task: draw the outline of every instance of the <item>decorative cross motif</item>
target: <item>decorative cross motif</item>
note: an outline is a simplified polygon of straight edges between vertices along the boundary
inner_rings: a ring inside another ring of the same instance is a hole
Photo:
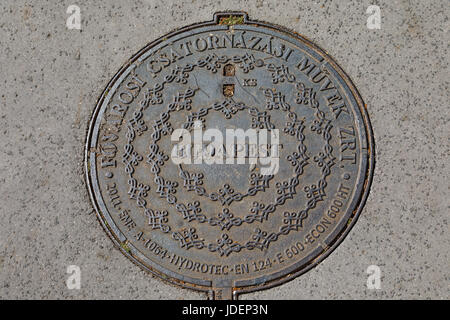
[[[233,62],[238,63],[240,63],[238,67],[242,68],[244,73],[248,73],[249,71],[254,69],[256,65],[256,67],[260,67],[264,65],[264,63],[262,59],[255,59],[254,55],[252,54],[247,53],[243,56],[234,56],[233,58]]]
[[[287,224],[287,229],[283,229],[287,232],[291,230],[295,230],[296,231],[303,226],[303,220],[305,220],[306,219],[308,214],[306,210],[303,210],[299,212],[285,212],[284,215],[283,223]]]
[[[228,99],[220,103],[216,103],[213,105],[213,109],[217,111],[222,111],[227,119],[229,119],[235,114],[239,111],[243,110],[247,107],[242,103],[236,103],[233,101],[229,99]]]
[[[208,222],[211,226],[219,225],[222,230],[226,229],[228,230],[233,226],[238,226],[242,224],[243,220],[239,218],[234,217],[234,215],[226,208],[222,208],[222,213],[218,213],[218,217],[216,218],[210,218]]]
[[[220,57],[215,54],[211,54],[203,58],[198,60],[197,62],[197,66],[202,67],[206,67],[206,69],[212,71],[210,72],[216,73],[218,69],[223,64],[230,60],[229,59],[229,58],[225,56],[220,56]]]
[[[175,95],[174,100],[173,102],[169,104],[168,109],[171,111],[190,110],[192,106],[191,105],[192,101],[191,97],[193,97],[195,93],[195,90],[189,88],[184,92],[178,92],[176,96]]]
[[[324,112],[320,111],[317,114],[317,118],[313,123],[311,126],[311,130],[316,132],[318,134],[322,134],[322,133],[330,130],[332,126],[331,123],[331,121],[325,118],[325,116]]]
[[[212,243],[208,245],[208,249],[212,252],[214,252],[218,251],[221,257],[222,256],[224,255],[227,256],[232,252],[238,252],[241,250],[241,246],[237,243],[233,243],[233,240],[226,234],[222,234],[221,239],[220,237],[217,241],[217,245],[216,245]]]
[[[131,129],[137,132],[138,135],[140,135],[145,132],[148,128],[145,124],[144,120],[142,119],[143,115],[142,111],[141,111],[138,110],[133,113],[133,117],[128,121],[128,126],[130,130]]]
[[[313,158],[314,160],[322,170],[322,174],[324,174],[328,175],[331,171],[331,167],[335,164],[334,159],[335,161],[335,157],[329,152],[319,152],[319,154]]]
[[[297,194],[295,189],[296,187],[299,183],[298,177],[294,177],[289,180],[289,182],[285,181],[282,183],[277,183],[276,186],[278,190],[277,189],[277,194],[280,194],[280,196],[276,198],[276,204],[279,205],[284,204],[287,199],[293,199],[293,195]]]
[[[252,122],[251,127],[254,128],[264,129],[264,128],[269,130],[275,128],[274,124],[270,122],[270,115],[268,115],[266,111],[262,112],[259,112],[256,108],[252,108],[248,110],[250,111],[249,112],[252,116]]]
[[[134,166],[138,166],[139,162],[143,160],[143,157],[133,150],[133,146],[130,144],[126,144],[124,147],[125,151],[122,157],[122,161],[125,165],[125,169],[126,173],[131,174],[134,172]]]
[[[131,177],[128,181],[128,185],[130,186],[128,193],[130,197],[130,199],[135,199],[139,207],[145,207],[146,203],[145,197],[147,197],[150,186],[140,183],[138,184],[136,179],[132,178]]]
[[[295,81],[295,77],[294,75],[289,73],[288,67],[284,65],[278,66],[273,65],[275,64],[269,64],[268,63],[267,68],[271,73],[272,71],[272,81],[274,84],[278,84],[280,82],[284,82],[285,80],[288,82],[293,82]]]
[[[170,117],[168,112],[164,112],[160,114],[160,119],[154,121],[154,123],[152,127],[154,131],[153,132],[151,136],[154,141],[158,141],[161,137],[161,134],[165,135],[173,133],[173,129],[170,122],[168,122],[169,117]]]
[[[303,131],[305,127],[303,124],[304,124],[304,119],[298,119],[298,115],[294,112],[290,112],[288,113],[289,121],[286,122],[286,126],[283,131],[288,134],[292,136],[296,136],[297,140],[302,141],[304,140],[305,136],[303,135]]]
[[[276,109],[280,109],[286,111],[290,110],[290,106],[289,104],[285,102],[285,96],[280,93],[282,92],[276,92],[275,90],[269,89],[262,89],[264,90],[264,94],[266,97],[266,108],[269,110]]]
[[[149,154],[147,156],[147,161],[151,166],[151,172],[157,174],[158,174],[160,170],[160,166],[164,165],[164,162],[168,160],[170,158],[161,151],[159,151],[159,146],[155,143],[151,143],[149,146],[149,150],[150,150]]]
[[[201,212],[200,203],[196,201],[192,203],[188,203],[187,206],[181,203],[180,203],[175,206],[177,211],[181,213],[183,218],[188,220],[188,222],[195,220],[201,223],[206,221],[206,216],[202,214],[198,214]]]
[[[250,184],[253,186],[248,189],[248,195],[252,196],[256,194],[257,192],[261,191],[265,191],[265,189],[269,187],[269,181],[275,176],[271,175],[265,175],[253,173],[250,176]]]
[[[220,200],[222,205],[229,205],[234,201],[239,201],[243,199],[244,195],[238,192],[236,192],[227,184],[225,184],[223,188],[219,189],[218,193],[211,193],[209,197],[211,200],[215,201]]]
[[[250,250],[257,248],[261,250],[266,249],[269,247],[270,242],[275,241],[279,238],[277,234],[273,232],[269,234],[265,231],[260,230],[262,229],[256,228],[255,233],[252,237],[252,241],[247,242],[246,244],[246,248]]]
[[[152,229],[159,229],[163,232],[166,233],[170,231],[170,227],[169,226],[165,224],[168,220],[167,216],[168,212],[164,210],[162,211],[153,211],[152,209],[146,208],[144,212],[144,214],[148,217],[148,221],[149,227],[150,225]]]
[[[307,88],[303,83],[299,82],[296,85],[297,90],[298,90],[296,99],[296,103],[299,104],[303,104],[307,106],[309,105],[312,107],[317,108],[318,106],[318,102],[316,99],[316,94],[313,89],[314,88]]]
[[[186,84],[189,76],[189,72],[193,70],[195,65],[189,64],[182,68],[177,65],[174,69],[172,69],[170,74],[164,77],[164,80],[169,83],[173,82],[174,81],[178,83]]]
[[[196,249],[201,249],[205,247],[204,240],[205,239],[199,239],[195,228],[191,228],[187,229],[187,228],[177,232],[173,232],[172,235],[173,239],[174,239],[180,242],[180,246],[183,248],[187,249],[187,250],[193,247],[198,248]]]
[[[197,112],[192,112],[188,115],[187,120],[183,127],[188,130],[194,128],[196,122],[200,122],[203,127],[204,119],[204,117],[208,114],[209,108],[202,108]]]
[[[183,179],[184,183],[183,186],[189,191],[195,191],[196,193],[200,195],[204,195],[206,193],[205,189],[201,186],[203,183],[203,179],[204,175],[201,173],[190,173],[186,171],[183,170],[181,165],[179,165],[180,173],[179,171],[179,176]]]
[[[162,95],[161,91],[164,89],[163,85],[156,83],[154,87],[152,88],[147,89],[147,90],[144,95],[144,99],[140,102],[142,107],[145,109],[151,104],[154,105],[163,103]]]
[[[311,208],[315,207],[315,206],[318,201],[322,201],[326,194],[325,192],[326,182],[325,180],[321,179],[318,186],[315,185],[307,186],[303,189],[306,193],[307,198],[311,200],[308,201],[308,207],[312,207]]]
[[[179,184],[175,181],[173,182],[166,180],[160,176],[156,176],[154,180],[154,181],[157,185],[157,190],[155,191],[159,194],[161,198],[166,198],[167,201],[171,204],[177,203],[176,202],[176,198],[173,194],[176,192],[176,188]]]
[[[267,220],[269,213],[275,212],[276,206],[272,204],[266,205],[257,202],[253,202],[252,207],[250,210],[251,214],[252,212],[253,214],[248,215],[243,219],[247,222],[250,223],[256,220],[257,221],[262,222],[263,220]]]
[[[291,162],[291,163],[295,168],[294,170],[297,175],[303,174],[303,169],[308,163],[309,157],[306,153],[306,147],[302,144],[301,144],[297,146],[298,152],[294,152],[290,155],[287,156],[287,160]]]

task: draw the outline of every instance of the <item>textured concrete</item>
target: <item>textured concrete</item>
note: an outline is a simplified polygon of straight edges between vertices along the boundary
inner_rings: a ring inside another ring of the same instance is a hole
[[[194,292],[176,288],[146,274],[124,257],[113,245],[97,221],[88,198],[83,176],[83,146],[89,118],[97,98],[109,80],[124,62],[148,42],[176,28],[199,21],[210,20],[215,11],[230,9],[247,11],[252,18],[283,25],[301,33],[329,52],[352,78],[366,103],[375,134],[377,163],[371,193],[359,221],[339,248],[319,266],[305,275],[280,287],[243,296],[244,299],[375,298],[426,298],[449,299],[449,190],[449,40],[449,1],[241,1],[174,1],[170,0],[112,1],[21,1],[3,0],[0,4],[0,257],[0,298],[77,299],[93,298],[146,299],[195,299],[204,297]],[[70,4],[80,5],[82,15],[82,32],[65,28],[66,10]],[[80,265],[82,272],[82,290],[67,290],[66,285],[66,267],[71,264]],[[367,290],[365,269],[372,264],[380,266],[382,273],[382,289]],[[371,3],[381,6],[382,25],[380,30],[368,30],[366,9]]]

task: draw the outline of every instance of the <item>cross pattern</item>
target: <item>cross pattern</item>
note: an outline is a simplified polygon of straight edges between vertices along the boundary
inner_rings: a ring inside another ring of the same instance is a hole
[[[322,178],[317,185],[314,184],[310,186],[305,186],[304,190],[308,199],[310,199],[308,202],[308,207],[313,208],[315,207],[317,202],[322,201],[323,199],[326,195],[325,191],[326,181]]]
[[[196,201],[192,203],[188,203],[187,205],[180,203],[176,205],[176,208],[178,212],[182,214],[183,219],[187,219],[189,223],[191,220],[195,220],[201,223],[206,221],[206,216],[202,214],[198,214],[201,212],[200,203]]]
[[[305,104],[303,105],[314,107],[314,108],[318,107],[318,102],[316,99],[316,92],[314,92],[313,88],[307,88],[303,83],[299,82],[296,85],[297,90],[298,90],[296,99],[296,103],[301,104]]]
[[[174,100],[173,102],[169,104],[168,109],[171,111],[189,110],[191,109],[192,99],[190,99],[194,96],[195,92],[196,91],[190,88],[183,92],[179,92],[174,96]]]
[[[173,239],[174,239],[180,242],[180,246],[183,248],[187,249],[187,250],[193,247],[197,248],[198,249],[202,249],[204,246],[205,248],[204,239],[199,239],[195,228],[191,228],[187,229],[187,228],[178,232],[174,232],[172,235]]]
[[[299,183],[298,177],[294,177],[289,180],[289,182],[285,181],[282,183],[277,183],[276,186],[278,190],[277,189],[277,194],[281,195],[277,197],[275,201],[276,201],[277,205],[279,205],[284,204],[287,199],[293,199],[293,197],[296,193],[296,187]]]
[[[150,186],[140,183],[138,184],[136,179],[132,178],[131,177],[128,181],[128,185],[130,186],[128,193],[130,198],[136,200],[138,206],[141,207],[145,207],[146,203],[145,197],[147,197]]]
[[[178,83],[186,84],[189,76],[189,72],[193,70],[195,65],[189,64],[181,68],[177,65],[174,69],[172,69],[170,74],[165,76],[164,79],[166,82],[170,83],[174,81]]]
[[[298,175],[303,173],[303,169],[308,163],[309,157],[306,153],[306,147],[302,144],[297,146],[297,150],[298,148],[298,152],[294,152],[290,155],[287,156],[287,160],[291,162],[291,163],[295,168],[294,170],[297,175],[298,173]]]
[[[169,225],[164,224],[168,222],[168,213],[166,210],[160,211],[154,210],[147,208],[146,208],[144,212],[148,219],[148,223],[151,228],[154,229],[160,229],[162,232],[167,233],[170,229]]]
[[[264,129],[264,128],[269,130],[275,128],[274,124],[270,122],[270,116],[266,111],[260,112],[255,108],[250,109],[250,111],[252,118],[252,122],[251,127],[254,128]]]
[[[197,66],[200,67],[206,67],[206,69],[211,71],[212,73],[216,73],[222,64],[226,63],[229,59],[225,56],[220,56],[220,57],[215,54],[211,54],[203,58],[198,60],[197,62]]]
[[[183,125],[184,129],[188,129],[188,130],[195,127],[197,122],[198,123],[201,124],[202,127],[205,120],[204,121],[204,117],[208,114],[209,109],[207,108],[202,108],[197,112],[192,112],[188,115],[187,120],[187,122]]]
[[[144,109],[148,107],[151,103],[151,105],[162,104],[163,102],[162,95],[161,91],[163,90],[163,86],[161,84],[157,83],[153,88],[148,88],[144,95],[144,99],[141,101],[141,105]]]
[[[133,117],[128,121],[128,126],[131,126],[130,130],[131,129],[136,131],[138,135],[140,135],[149,128],[145,125],[145,123],[143,119],[142,120],[143,115],[142,111],[140,111],[138,110],[133,113]]]
[[[280,93],[282,92],[277,92],[271,89],[264,89],[264,94],[266,97],[266,108],[269,110],[276,109],[280,109],[286,111],[290,110],[290,106],[289,104],[285,102],[285,96]]]
[[[269,64],[268,63],[267,68],[271,73],[272,71],[272,82],[275,84],[286,81],[289,82],[294,82],[295,80],[295,76],[289,72],[288,68],[284,65],[276,66],[273,64]]]
[[[255,202],[254,201],[252,208],[251,207],[250,211],[252,214],[245,217],[245,218],[247,222],[252,222],[255,220],[261,222],[264,220],[267,220],[269,213],[275,212],[276,206],[272,204],[265,205],[261,203]]]
[[[216,103],[213,105],[213,109],[217,111],[221,111],[225,116],[228,120],[229,119],[235,114],[239,111],[243,110],[247,107],[242,103],[236,103],[229,99],[227,99],[220,103]]]
[[[307,217],[307,211],[303,210],[299,212],[285,212],[284,215],[283,223],[287,224],[287,229],[283,229],[286,231],[289,230],[294,230],[296,231],[303,226],[303,222]]]
[[[319,152],[319,154],[313,158],[320,168],[322,168],[322,172],[323,174],[327,174],[331,171],[331,167],[336,163],[334,162],[335,158],[331,153],[332,152]]]
[[[179,165],[180,173],[179,172],[180,177],[184,180],[183,186],[189,191],[195,191],[197,194],[202,195],[206,193],[204,188],[200,186],[203,184],[203,177],[204,177],[203,173],[190,173],[182,169],[181,165]]]
[[[269,247],[270,242],[275,241],[279,238],[277,234],[273,232],[269,234],[265,231],[260,230],[262,229],[256,228],[251,241],[249,241],[246,245],[247,248],[251,250],[255,248],[257,248],[261,250],[266,249]]]
[[[239,66],[242,70],[244,73],[248,73],[249,71],[254,69],[255,65],[256,66],[258,67],[263,65],[265,63],[260,59],[256,60],[253,54],[246,53],[244,56],[237,56],[233,57],[233,62],[238,63],[240,63]]]
[[[213,218],[209,219],[209,223],[214,226],[219,225],[223,231],[225,229],[229,230],[232,226],[238,226],[242,224],[243,220],[240,218],[236,217],[230,212],[228,208],[223,208],[221,213],[219,213],[217,218]]]
[[[265,189],[269,187],[269,181],[275,176],[271,175],[265,175],[253,173],[250,176],[250,184],[253,186],[248,189],[248,195],[252,196],[256,194],[257,192],[261,191],[265,191]]]
[[[219,251],[220,256],[226,255],[224,256],[228,256],[231,252],[238,252],[241,250],[241,246],[237,243],[236,243],[226,234],[222,234],[221,239],[220,237],[217,241],[217,245],[213,244],[212,242],[208,247],[211,252]]]
[[[211,200],[215,201],[219,200],[220,201],[222,205],[229,205],[234,201],[239,201],[243,199],[245,195],[232,189],[229,184],[224,184],[224,187],[218,190],[218,193],[212,193],[208,196]]]
[[[171,182],[172,181],[165,180],[160,176],[156,176],[154,180],[154,181],[157,185],[157,189],[156,191],[160,196],[162,198],[166,198],[167,201],[172,204],[176,202],[176,198],[173,194],[176,192],[176,188],[179,184],[175,181]]]
[[[160,119],[154,121],[154,122],[153,126],[152,124],[153,132],[151,136],[154,141],[158,141],[161,137],[161,133],[163,135],[171,134],[173,131],[173,129],[170,122],[168,122],[169,117],[169,113],[168,112],[164,112],[160,114]]]

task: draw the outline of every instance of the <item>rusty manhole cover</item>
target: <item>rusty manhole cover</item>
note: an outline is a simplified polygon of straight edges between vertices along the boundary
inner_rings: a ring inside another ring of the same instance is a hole
[[[249,20],[244,13],[218,13],[213,21],[194,25],[178,30],[151,43],[136,54],[112,79],[98,101],[89,129],[86,150],[86,171],[90,194],[103,227],[126,256],[143,268],[177,285],[208,292],[211,297],[229,299],[242,293],[278,285],[307,271],[324,259],[343,239],[358,217],[368,193],[374,163],[373,144],[370,126],[363,102],[355,87],[339,66],[323,51],[301,36],[269,24]]]

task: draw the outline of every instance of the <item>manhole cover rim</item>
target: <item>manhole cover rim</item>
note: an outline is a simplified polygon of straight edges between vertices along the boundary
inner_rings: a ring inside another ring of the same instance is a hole
[[[361,159],[361,167],[365,169],[365,174],[360,173],[355,194],[360,194],[359,198],[353,199],[353,203],[349,205],[350,210],[345,213],[347,226],[331,241],[332,245],[325,248],[318,247],[311,253],[314,257],[309,259],[290,272],[277,272],[275,276],[270,274],[260,278],[252,279],[256,284],[231,288],[238,293],[243,293],[266,289],[283,284],[307,272],[328,257],[342,242],[356,223],[367,199],[372,181],[375,163],[374,137],[367,110],[361,96],[350,78],[328,53],[303,36],[282,26],[266,22],[248,19],[247,13],[237,12],[220,12],[215,14],[213,20],[194,24],[177,29],[149,43],[130,58],[110,80],[97,101],[95,108],[91,116],[86,137],[84,164],[86,184],[91,201],[102,227],[120,251],[135,264],[144,270],[170,283],[182,287],[207,292],[215,289],[210,281],[203,281],[197,278],[191,278],[169,270],[147,258],[147,264],[138,257],[139,251],[134,252],[133,248],[126,247],[120,237],[123,233],[116,227],[111,231],[112,227],[108,224],[106,214],[110,216],[109,210],[102,208],[98,202],[95,194],[100,193],[96,173],[96,168],[91,168],[92,154],[92,142],[97,140],[92,139],[99,113],[104,101],[114,84],[128,69],[134,63],[151,48],[165,42],[169,42],[174,36],[199,28],[217,25],[221,17],[235,15],[244,17],[242,24],[267,28],[279,35],[284,35],[290,39],[303,43],[321,56],[338,74],[352,94],[358,107],[360,119],[356,118],[355,122],[363,121],[365,143],[367,155]]]

